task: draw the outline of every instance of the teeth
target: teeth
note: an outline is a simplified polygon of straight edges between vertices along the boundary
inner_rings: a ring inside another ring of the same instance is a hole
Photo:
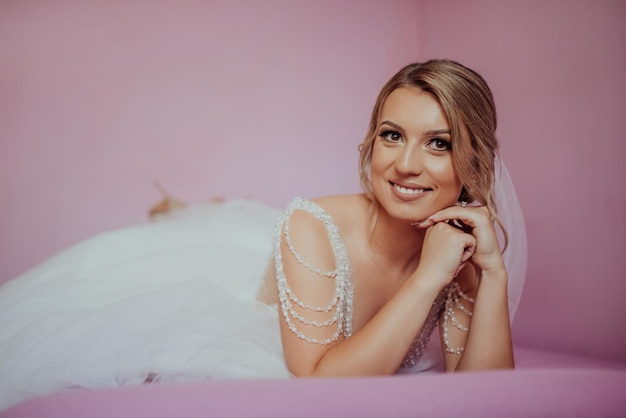
[[[425,190],[421,189],[411,189],[407,188],[394,184],[394,188],[400,192],[400,193],[410,195],[415,195],[423,192]]]

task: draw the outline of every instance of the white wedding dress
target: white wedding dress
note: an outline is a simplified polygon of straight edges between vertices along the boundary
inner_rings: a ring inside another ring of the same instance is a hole
[[[230,378],[288,378],[280,341],[277,308],[256,301],[256,296],[272,252],[272,237],[280,212],[261,203],[248,200],[233,200],[218,204],[206,204],[183,210],[161,221],[102,234],[81,243],[53,257],[0,287],[0,411],[26,399],[76,388],[95,388],[169,381]],[[497,190],[499,211],[511,236],[511,244],[504,256],[509,272],[510,313],[512,318],[521,296],[526,266],[526,239],[521,211],[507,172],[502,166],[497,187],[506,186],[506,190]],[[434,334],[416,365],[400,371],[411,372],[441,369],[440,339]]]

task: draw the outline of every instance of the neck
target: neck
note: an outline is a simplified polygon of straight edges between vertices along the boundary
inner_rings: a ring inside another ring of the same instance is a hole
[[[378,207],[372,216],[376,216],[376,222],[371,234],[370,239],[371,246],[375,253],[383,259],[392,265],[402,269],[411,268],[415,268],[416,264],[419,260],[421,252],[425,231],[416,228],[408,222],[396,219],[389,216],[382,208]]]

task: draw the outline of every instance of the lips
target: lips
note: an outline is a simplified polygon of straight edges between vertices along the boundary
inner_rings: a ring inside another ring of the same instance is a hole
[[[417,196],[422,194],[425,192],[433,190],[420,185],[395,182],[389,182],[395,191],[399,194],[403,196],[410,197]]]
[[[398,185],[394,185],[395,190],[403,194],[412,195],[420,194],[424,192],[424,189],[418,189],[406,188]]]

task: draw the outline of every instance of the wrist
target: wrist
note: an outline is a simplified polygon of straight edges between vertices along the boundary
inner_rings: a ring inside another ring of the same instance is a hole
[[[420,290],[419,291],[427,294],[438,295],[445,286],[450,282],[451,278],[440,272],[434,272],[421,269],[418,268],[409,280],[413,286]]]
[[[491,266],[487,268],[483,268],[478,271],[479,277],[482,282],[482,280],[495,281],[508,282],[508,274],[506,268],[503,263],[501,265]]]
[[[482,257],[479,259],[475,259],[473,263],[478,270],[489,275],[497,276],[502,274],[506,274],[506,267],[503,259],[499,254],[496,256],[486,257]]]

